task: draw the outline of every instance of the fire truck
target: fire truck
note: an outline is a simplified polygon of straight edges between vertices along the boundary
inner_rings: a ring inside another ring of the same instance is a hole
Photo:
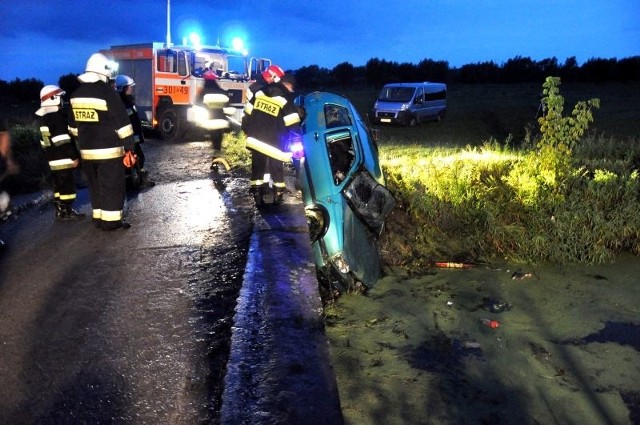
[[[219,85],[227,92],[230,100],[229,105],[236,108],[236,121],[240,120],[247,97],[248,88],[255,78],[271,64],[271,60],[264,58],[249,58],[241,52],[221,46],[189,45],[175,45],[159,42],[113,46],[100,52],[118,64],[118,73],[132,77],[136,84],[136,105],[145,127],[156,130],[164,140],[180,140],[193,123],[188,120],[188,109],[195,105],[204,85],[203,70],[207,67],[217,72]]]

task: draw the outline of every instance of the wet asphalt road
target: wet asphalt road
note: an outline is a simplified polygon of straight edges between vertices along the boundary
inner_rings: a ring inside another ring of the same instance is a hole
[[[223,186],[214,182],[209,173],[210,147],[208,142],[172,144],[148,139],[145,148],[148,170],[158,185],[129,197],[125,211],[133,228],[106,233],[94,228],[89,219],[72,223],[55,223],[50,202],[23,212],[18,220],[10,220],[0,225],[2,236],[10,247],[0,258],[0,423],[124,423],[175,424],[218,423],[225,364],[228,358],[233,312],[242,282],[255,211],[247,190],[248,180],[240,178],[228,179]],[[80,192],[76,208],[89,215],[86,188]]]

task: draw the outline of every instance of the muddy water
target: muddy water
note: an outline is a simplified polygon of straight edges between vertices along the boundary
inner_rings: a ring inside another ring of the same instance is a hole
[[[438,269],[427,275],[412,277],[401,270],[392,270],[366,295],[349,295],[341,297],[335,306],[327,310],[327,328],[344,416],[348,424],[603,424],[638,424],[640,418],[640,258],[623,257],[614,264],[595,266],[501,266],[464,269]]]

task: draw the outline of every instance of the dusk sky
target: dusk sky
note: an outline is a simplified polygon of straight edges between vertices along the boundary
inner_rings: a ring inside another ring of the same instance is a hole
[[[499,65],[516,56],[529,57],[535,61],[555,57],[561,65],[567,58],[575,56],[579,65],[592,58],[619,59],[640,55],[640,0],[353,0],[207,1],[171,0],[171,38],[177,44],[192,31],[198,31],[204,44],[228,44],[233,35],[242,35],[251,56],[267,57],[287,70],[315,64],[330,69],[344,61],[360,67],[372,58],[417,64],[424,59],[448,62],[450,67],[492,60]],[[86,61],[92,53],[112,45],[167,41],[166,0],[28,0],[16,1],[0,0],[0,13],[3,23],[0,27],[0,80],[36,78],[47,84],[56,84],[60,75],[83,72]]]

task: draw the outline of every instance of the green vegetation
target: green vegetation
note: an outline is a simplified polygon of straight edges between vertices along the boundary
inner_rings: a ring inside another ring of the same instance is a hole
[[[21,193],[30,193],[40,189],[44,186],[49,175],[49,166],[45,159],[39,142],[40,138],[39,131],[35,125],[18,125],[11,128],[10,133],[12,155],[19,167],[19,174],[8,175],[2,185],[12,194]]]
[[[564,84],[560,94],[560,80],[549,77],[542,86],[531,84],[450,85],[447,118],[441,123],[425,123],[415,128],[379,126],[380,157],[387,181],[399,204],[389,219],[382,246],[387,263],[417,268],[428,267],[435,261],[491,261],[499,259],[528,262],[540,261],[597,263],[611,260],[624,251],[640,254],[640,184],[637,171],[640,164],[640,83]],[[25,113],[15,107],[11,114],[18,125],[11,129],[13,150],[22,172],[6,180],[13,193],[33,191],[45,185],[48,169],[38,146],[38,137],[32,111]],[[242,135],[227,133],[223,142],[230,161],[242,172],[248,171],[250,158]],[[371,89],[343,92],[366,118],[377,93]],[[541,97],[546,107],[545,113],[537,119]],[[575,105],[571,111],[565,112],[565,103]]]
[[[384,249],[392,263],[421,267],[435,261],[488,261],[505,258],[512,261],[551,261],[561,263],[578,262],[593,263],[609,261],[622,251],[640,253],[640,184],[637,170],[640,146],[637,136],[618,141],[587,130],[593,121],[594,110],[600,106],[599,99],[578,101],[570,115],[563,115],[564,100],[559,91],[560,79],[548,77],[543,86],[544,113],[538,120],[538,131],[529,129],[518,144],[509,136],[502,144],[491,138],[478,146],[431,146],[385,140],[381,142],[381,161],[389,184],[406,216],[397,211],[388,228]]]

